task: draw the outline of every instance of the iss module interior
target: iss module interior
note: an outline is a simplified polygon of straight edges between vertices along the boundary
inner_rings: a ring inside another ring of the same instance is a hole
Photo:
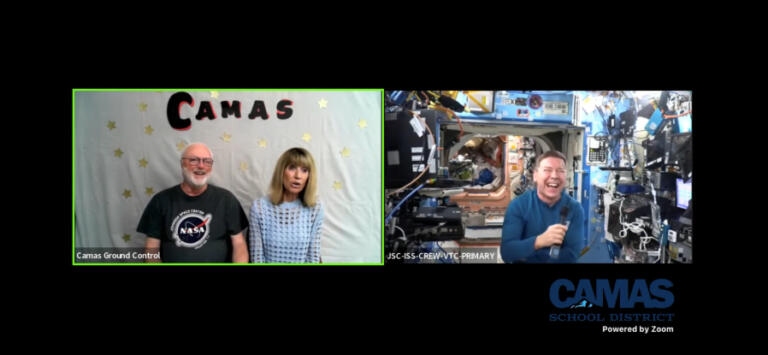
[[[386,263],[503,263],[500,248],[505,212],[512,201],[535,188],[534,173],[536,158],[549,151],[559,151],[566,157],[564,191],[582,207],[584,219],[570,223],[581,223],[585,232],[576,263],[692,263],[693,224],[692,181],[692,91],[450,91],[418,90],[413,91],[386,91],[384,130],[385,244]]]

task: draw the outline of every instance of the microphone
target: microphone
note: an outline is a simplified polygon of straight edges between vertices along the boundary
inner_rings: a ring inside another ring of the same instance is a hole
[[[567,220],[568,211],[569,213],[569,208],[566,206],[562,207],[562,208],[560,212],[560,224],[562,224],[566,225],[566,229],[568,227],[570,223],[571,222]],[[555,259],[559,258],[561,245],[554,245],[550,247],[550,251],[549,254],[551,258],[555,258]],[[565,241],[566,240],[563,240],[563,245]]]

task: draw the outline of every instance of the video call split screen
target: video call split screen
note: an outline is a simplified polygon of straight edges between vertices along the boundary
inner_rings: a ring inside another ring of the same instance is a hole
[[[692,154],[692,91],[468,90],[288,89],[73,89],[73,266],[124,265],[154,263],[180,265],[342,265],[575,263],[596,264],[692,264],[693,211]]]

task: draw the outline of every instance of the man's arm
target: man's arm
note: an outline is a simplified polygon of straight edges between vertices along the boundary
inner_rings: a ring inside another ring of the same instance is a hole
[[[231,237],[233,249],[232,254],[232,263],[249,263],[248,250],[242,231],[241,232]]]
[[[161,242],[161,240],[153,237],[147,236],[145,246],[145,252],[148,254],[155,254],[159,255],[159,251]],[[160,258],[155,259],[153,258],[146,258],[145,261],[147,263],[160,263],[162,262]]]
[[[573,208],[574,212],[571,222],[567,230],[567,234],[565,234],[565,242],[561,250],[560,261],[564,263],[573,263],[577,262],[581,251],[584,246],[584,237],[585,233],[584,228],[584,215],[583,210],[580,205],[576,208]]]
[[[502,240],[500,248],[502,258],[504,262],[508,263],[529,257],[534,253],[535,249],[534,245],[536,238],[523,239],[523,227],[526,222],[514,209],[515,208],[511,202],[507,209],[504,220],[502,230]]]

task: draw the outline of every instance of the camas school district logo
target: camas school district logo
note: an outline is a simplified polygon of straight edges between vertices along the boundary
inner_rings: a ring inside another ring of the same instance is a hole
[[[206,242],[209,236],[210,224],[212,220],[212,214],[207,214],[203,215],[204,212],[197,210],[186,210],[178,215],[174,220],[171,228],[172,236],[177,246],[197,249],[203,246]]]

